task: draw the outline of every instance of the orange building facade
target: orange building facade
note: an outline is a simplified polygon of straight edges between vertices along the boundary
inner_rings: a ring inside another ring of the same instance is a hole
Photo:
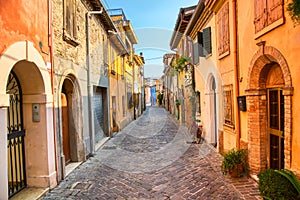
[[[11,2],[5,1],[1,1],[0,12],[0,27],[1,31],[0,38],[0,65],[1,71],[0,98],[1,128],[0,151],[1,160],[0,169],[0,199],[7,199],[26,187],[31,187],[50,188],[56,185],[55,157],[53,123],[53,93],[51,87],[51,82],[52,62],[51,57],[52,41],[51,24],[49,20],[51,17],[51,1],[25,1],[27,2],[17,0],[12,7]]]
[[[233,148],[247,148],[249,153],[249,161],[250,173],[254,175],[267,168],[279,169],[284,168],[291,169],[299,175],[300,171],[300,159],[296,156],[300,152],[298,129],[296,124],[299,119],[297,112],[300,108],[295,102],[299,102],[298,87],[299,63],[297,58],[300,51],[300,26],[295,24],[287,11],[287,5],[293,1],[269,0],[241,1],[232,0],[208,0],[199,2],[189,22],[183,30],[173,30],[182,32],[184,38],[192,39],[193,56],[191,56],[195,69],[195,90],[200,93],[199,104],[200,118],[203,125],[203,136],[206,141],[215,145],[219,152],[223,153]],[[178,54],[182,55],[179,44]]]

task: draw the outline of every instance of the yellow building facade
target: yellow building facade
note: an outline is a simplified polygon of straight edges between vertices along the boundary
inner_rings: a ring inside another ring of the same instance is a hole
[[[115,45],[114,43],[110,43],[109,48],[109,61],[110,96],[111,126],[114,133],[122,129],[134,119],[141,114],[141,106],[135,104],[141,102],[142,102],[141,95],[141,86],[143,82],[140,81],[141,77],[139,75],[144,63],[142,55],[139,56],[134,54],[134,50],[133,45],[137,44],[138,41],[130,21],[126,17],[122,9],[113,9],[108,11],[118,30],[114,37],[123,45]]]

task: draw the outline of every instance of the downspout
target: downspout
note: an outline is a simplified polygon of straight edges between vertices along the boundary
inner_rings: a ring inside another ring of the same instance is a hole
[[[92,105],[92,89],[93,85],[91,83],[91,75],[90,56],[90,45],[89,26],[89,20],[92,14],[101,14],[103,13],[103,9],[102,7],[100,11],[88,11],[86,14],[86,40],[87,56],[86,60],[87,68],[87,82],[88,102],[88,114],[89,126],[90,146],[90,156],[92,156],[94,154],[95,150],[95,141],[94,125],[94,119]]]
[[[233,25],[233,47],[234,65],[234,69],[235,85],[234,89],[235,91],[234,108],[236,119],[235,127],[236,135],[236,148],[239,149],[240,149],[240,140],[241,136],[240,129],[240,113],[239,111],[237,98],[239,95],[239,73],[238,54],[238,48],[237,27],[238,20],[237,17],[237,11],[236,0],[232,0],[232,14],[234,22]]]
[[[54,66],[53,55],[54,57],[53,48],[53,34],[52,29],[53,31],[52,22],[53,24],[52,15],[52,0],[48,0],[48,42],[50,54],[50,61],[51,67],[50,71],[51,79],[51,84],[53,99],[52,105],[53,113],[53,125],[54,143],[54,149],[55,161],[56,179],[57,183],[59,181],[58,178],[58,165],[57,148],[56,121],[55,102],[54,83]]]

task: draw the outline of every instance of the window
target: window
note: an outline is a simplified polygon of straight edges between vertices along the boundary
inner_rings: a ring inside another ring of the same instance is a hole
[[[234,125],[233,114],[233,106],[232,89],[232,85],[227,85],[229,86],[224,86],[224,108],[225,120],[225,124],[232,126]]]
[[[254,21],[255,29],[255,33],[257,33],[262,30],[266,27],[272,24],[280,19],[283,19],[283,0],[254,0],[254,14],[255,18]],[[281,24],[284,22],[282,21],[283,22],[279,24]]]
[[[220,56],[226,54],[224,53],[229,53],[230,47],[230,43],[229,24],[229,3],[226,3],[223,7],[219,12],[217,18],[218,22],[218,55]]]
[[[63,37],[65,41],[73,45],[73,46],[77,46],[79,43],[76,41],[77,37],[76,15],[76,0],[64,0],[64,26]]]
[[[199,63],[199,56],[202,57],[204,57],[203,50],[203,34],[202,32],[198,32],[197,35],[197,41],[194,45],[193,50],[193,62],[195,65]]]

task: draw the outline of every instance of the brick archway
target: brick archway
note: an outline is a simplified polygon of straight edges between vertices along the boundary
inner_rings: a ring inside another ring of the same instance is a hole
[[[269,162],[267,158],[268,149],[267,118],[267,108],[266,83],[268,74],[271,67],[274,63],[278,64],[282,72],[284,82],[283,91],[285,105],[284,112],[284,120],[285,127],[284,131],[285,139],[285,145],[284,150],[285,158],[284,163],[286,168],[290,168],[291,164],[291,149],[292,127],[292,98],[293,92],[292,81],[288,65],[283,55],[276,48],[269,46],[264,46],[264,43],[253,57],[250,64],[250,68],[247,79],[248,88],[246,90],[247,99],[248,131],[249,164],[250,172],[256,174],[265,169],[268,168]]]

